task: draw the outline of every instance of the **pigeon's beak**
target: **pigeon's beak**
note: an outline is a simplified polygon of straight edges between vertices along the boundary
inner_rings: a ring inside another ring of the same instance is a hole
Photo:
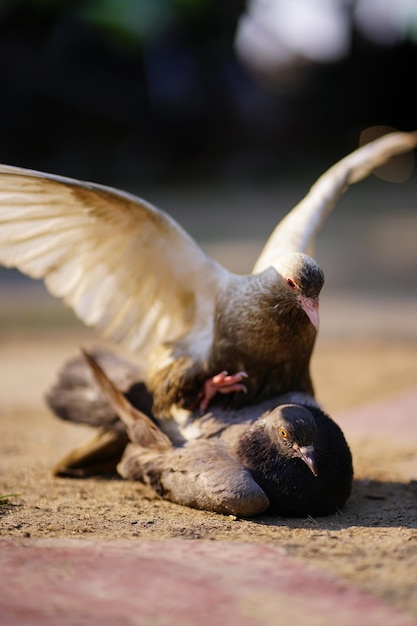
[[[293,448],[298,456],[303,460],[315,476],[319,475],[318,474],[317,466],[316,464],[313,445],[303,446],[299,446],[297,443],[293,444]]]
[[[318,330],[319,324],[319,298],[308,298],[301,295],[297,295],[297,300],[299,304],[309,318],[316,330]]]

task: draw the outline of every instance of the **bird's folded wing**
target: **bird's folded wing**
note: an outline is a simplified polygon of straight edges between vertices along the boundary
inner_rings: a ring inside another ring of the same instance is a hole
[[[256,482],[247,468],[242,466],[230,453],[225,443],[217,440],[205,440],[201,441],[193,441],[180,448],[175,448],[162,452],[146,449],[137,445],[129,444],[117,469],[122,477],[132,480],[140,480],[152,486],[157,493],[166,499],[182,505],[204,510],[247,517],[261,514],[269,508],[269,501],[263,490]]]
[[[14,267],[34,278],[42,278],[51,293],[65,301],[85,324],[95,327],[105,336],[124,343],[129,349],[145,351],[162,342],[174,340],[187,333],[203,330],[213,313],[215,292],[219,283],[224,279],[226,271],[207,256],[186,232],[168,215],[135,196],[112,188],[4,165],[0,169],[0,263],[8,267]]]
[[[395,155],[407,152],[417,147],[417,132],[404,133],[395,132],[383,136],[359,148],[338,162],[323,174],[311,188],[305,198],[292,209],[277,226],[271,235],[261,253],[253,269],[253,273],[261,272],[268,267],[275,264],[277,258],[287,253],[294,252],[302,252],[312,255],[315,237],[322,225],[325,219],[349,185],[357,182],[369,175],[374,169],[384,164]]]
[[[117,415],[117,410],[114,410],[103,393],[91,367],[84,356],[80,355],[67,360],[59,371],[56,379],[47,392],[45,396],[46,403],[55,415],[62,419],[73,422],[88,424],[95,427],[99,427],[118,432],[126,432],[126,428]],[[94,359],[112,382],[130,401],[139,410],[150,416],[152,409],[152,397],[143,382],[144,376],[140,369],[132,363],[101,348],[89,350],[90,357]]]

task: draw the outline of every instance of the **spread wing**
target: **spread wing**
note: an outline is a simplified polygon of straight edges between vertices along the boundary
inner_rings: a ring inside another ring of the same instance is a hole
[[[376,168],[382,165],[395,155],[410,151],[417,146],[417,132],[406,133],[394,132],[383,136],[359,148],[338,162],[323,174],[312,187],[303,200],[299,203],[285,216],[272,233],[261,253],[253,269],[253,273],[261,272],[271,265],[274,266],[277,259],[285,253],[296,252],[302,252],[312,255],[315,237],[327,216],[350,184],[356,183],[366,177]]]
[[[0,263],[8,267],[14,267],[34,278],[42,278],[51,294],[63,299],[86,325],[93,326],[105,336],[124,343],[128,348],[145,353],[162,342],[176,339],[186,334],[204,331],[213,315],[215,295],[219,284],[227,275],[226,270],[209,258],[186,232],[168,215],[135,196],[112,188],[5,165],[0,167]]]

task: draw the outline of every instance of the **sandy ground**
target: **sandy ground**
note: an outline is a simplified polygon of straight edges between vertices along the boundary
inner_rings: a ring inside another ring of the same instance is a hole
[[[355,478],[353,493],[342,514],[325,518],[289,519],[263,516],[249,521],[185,508],[158,499],[141,484],[114,479],[96,479],[80,480],[53,478],[50,470],[59,457],[91,433],[89,428],[62,423],[49,414],[41,398],[63,360],[74,353],[80,343],[90,345],[92,337],[86,332],[45,332],[0,335],[1,361],[0,494],[17,493],[8,506],[0,507],[0,535],[7,537],[61,537],[129,539],[135,541],[173,537],[199,539],[261,542],[285,548],[289,555],[316,565],[405,610],[417,618],[417,462],[416,440],[396,431],[395,418],[372,437],[348,436],[354,458]],[[391,399],[397,393],[415,388],[417,346],[414,342],[342,339],[319,340],[314,358],[313,369],[318,398],[335,418],[346,409],[372,402]]]

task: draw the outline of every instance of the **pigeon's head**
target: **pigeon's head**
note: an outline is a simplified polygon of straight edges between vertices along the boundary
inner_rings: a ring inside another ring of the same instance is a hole
[[[317,430],[317,426],[312,414],[307,408],[296,404],[285,404],[277,407],[258,420],[256,424],[256,428],[263,428],[267,434],[269,439],[280,455],[289,458],[299,458],[306,464],[315,476],[318,474],[314,450],[314,441]]]
[[[294,300],[299,307],[303,310],[317,331],[319,324],[319,295],[324,283],[324,273],[315,260],[311,257],[303,253],[291,253],[280,258],[275,267],[286,290],[289,300]]]

